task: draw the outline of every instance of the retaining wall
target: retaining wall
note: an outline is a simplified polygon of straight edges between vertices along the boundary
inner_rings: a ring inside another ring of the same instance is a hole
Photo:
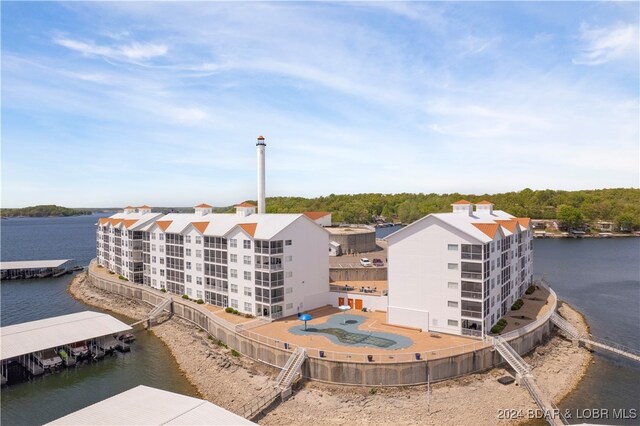
[[[391,386],[414,385],[440,381],[468,374],[484,371],[504,363],[503,357],[486,342],[478,341],[471,350],[467,349],[462,353],[456,348],[449,349],[452,355],[446,356],[447,350],[424,354],[421,360],[415,360],[415,354],[407,353],[403,354],[375,355],[370,362],[365,354],[334,353],[321,355],[318,349],[309,349],[307,362],[303,363],[302,372],[305,378],[336,384],[366,386]],[[247,331],[241,331],[234,325],[214,315],[202,306],[166,293],[161,293],[151,288],[97,276],[89,267],[88,278],[90,283],[98,288],[148,303],[155,306],[168,297],[173,297],[173,314],[191,322],[205,330],[212,336],[244,355],[255,360],[283,367],[296,346]],[[548,315],[529,325],[504,336],[519,354],[527,353],[543,342],[550,335],[553,326],[549,319],[556,306],[557,300],[555,293],[550,290],[555,299]]]

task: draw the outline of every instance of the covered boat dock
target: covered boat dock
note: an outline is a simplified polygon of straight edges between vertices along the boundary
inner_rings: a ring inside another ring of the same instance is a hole
[[[1,280],[12,279],[42,278],[56,274],[65,271],[71,259],[57,259],[55,260],[39,260],[17,261],[0,262],[0,276]]]
[[[246,419],[209,402],[200,399],[141,385],[46,424],[48,425],[254,425],[256,424]]]
[[[132,327],[107,314],[90,311],[86,311],[77,313],[12,325],[0,328],[0,357],[3,382],[8,378],[8,371],[11,365],[18,364],[28,371],[30,375],[42,374],[47,367],[34,355],[48,350],[61,348],[79,342],[86,342],[93,354],[100,352],[104,355],[104,346],[114,341],[113,335],[129,331]]]

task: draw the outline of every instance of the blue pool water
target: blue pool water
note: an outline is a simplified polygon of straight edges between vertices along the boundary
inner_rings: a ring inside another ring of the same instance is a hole
[[[306,331],[304,324],[297,325],[289,329],[289,332],[296,335],[320,335],[326,337],[334,343],[345,346],[372,347],[384,349],[400,349],[410,347],[413,343],[411,339],[400,335],[365,329],[360,331],[359,327],[365,322],[366,317],[359,315],[352,315],[341,314],[331,316],[324,324],[308,325]]]

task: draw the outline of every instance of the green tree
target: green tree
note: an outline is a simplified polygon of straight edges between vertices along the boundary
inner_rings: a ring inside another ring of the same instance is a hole
[[[622,213],[615,218],[616,229],[621,230],[634,230],[638,229],[639,225],[638,220],[630,213]]]
[[[567,227],[571,228],[580,227],[583,223],[583,218],[581,213],[578,209],[574,207],[569,205],[564,204],[559,206],[556,213],[556,218],[563,224]]]

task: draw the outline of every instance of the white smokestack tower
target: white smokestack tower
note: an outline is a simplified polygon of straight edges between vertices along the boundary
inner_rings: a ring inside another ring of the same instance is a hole
[[[258,197],[258,213],[261,214],[265,213],[265,150],[266,144],[263,136],[259,136],[257,139],[257,165],[258,171],[257,175]]]

